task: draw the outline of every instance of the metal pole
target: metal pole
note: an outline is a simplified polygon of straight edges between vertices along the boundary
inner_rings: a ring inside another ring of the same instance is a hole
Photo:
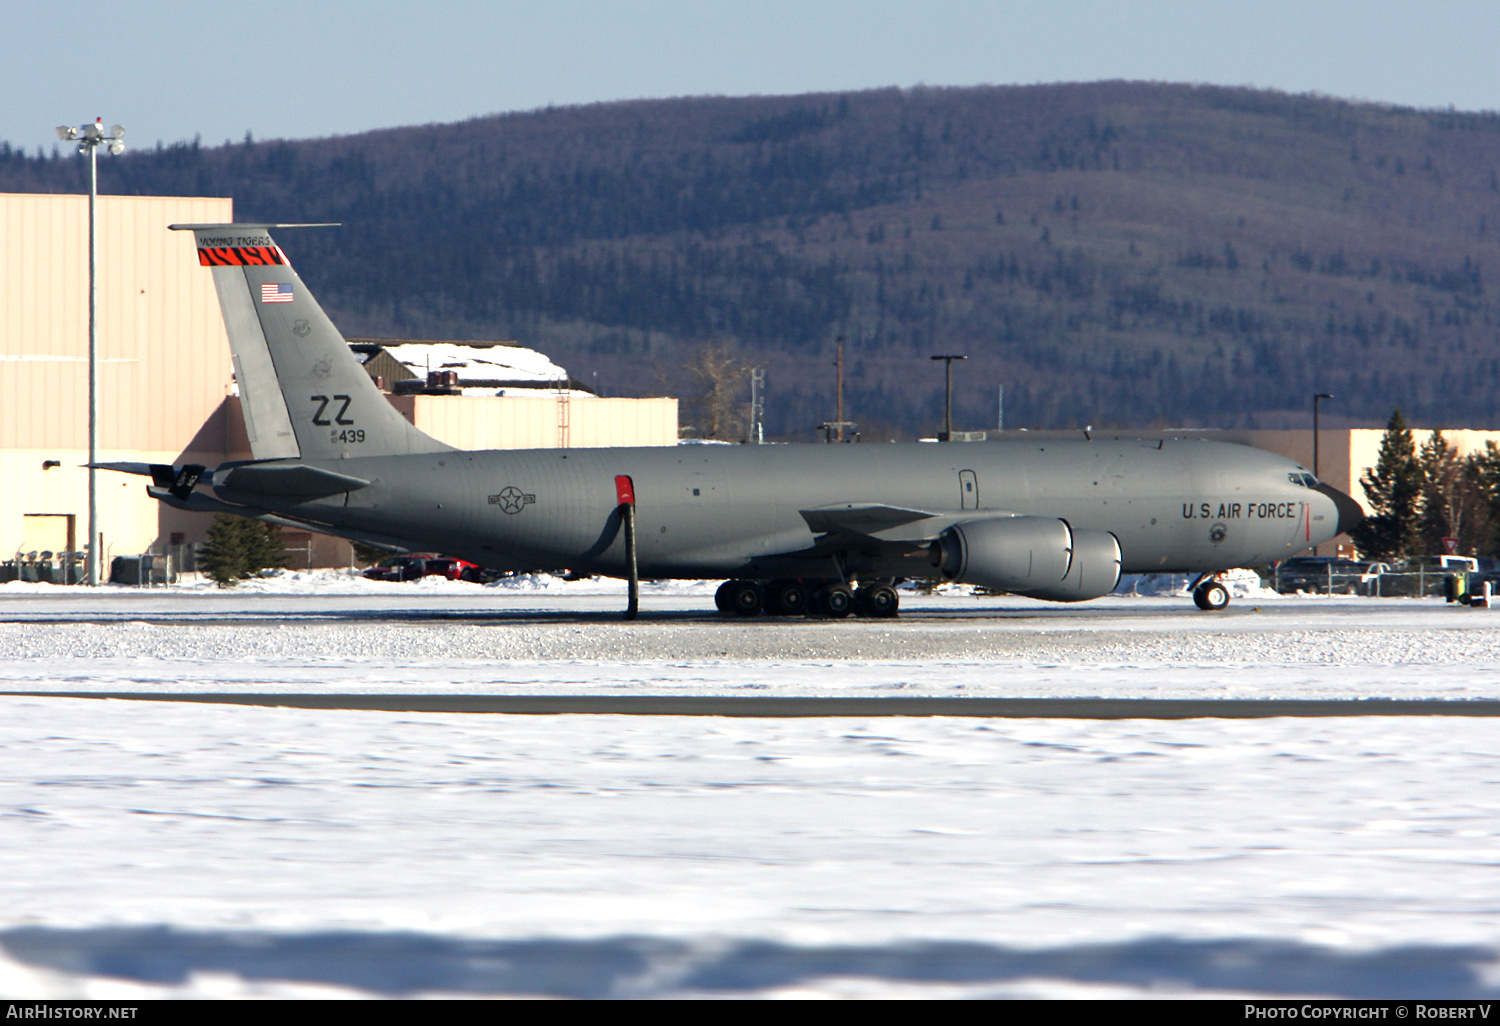
[[[1334,395],[1326,393],[1319,393],[1314,395],[1314,427],[1313,450],[1314,476],[1319,478],[1320,448],[1319,402],[1323,399],[1331,399]]]
[[[97,189],[97,146],[92,144],[89,148],[90,166],[89,226],[89,333],[88,356],[88,436],[89,458],[88,481],[88,507],[89,537],[87,549],[87,582],[89,586],[98,586],[101,580],[100,563],[97,488],[98,400],[97,305],[97,240],[96,217]]]
[[[97,472],[94,465],[98,462],[98,417],[97,262],[98,235],[97,228],[97,146],[106,144],[113,155],[123,153],[125,129],[119,125],[112,126],[107,136],[100,118],[94,124],[76,128],[72,126],[57,126],[59,140],[78,143],[80,152],[87,151],[89,158],[89,204],[88,208],[89,240],[88,272],[89,276],[88,381],[88,537],[85,544],[87,585],[96,587],[101,581],[102,557],[98,516]]]
[[[638,617],[639,601],[639,579],[636,546],[635,506],[631,503],[621,507],[624,519],[626,556],[628,567],[628,597],[625,619],[632,620]]]
[[[751,372],[751,434],[750,441],[754,444],[763,444],[763,422],[764,402],[763,398],[764,378],[764,368],[754,368]]]
[[[844,380],[844,337],[840,335],[837,339],[837,356],[836,363],[837,371],[836,440],[842,444],[844,438],[844,398],[843,394]]]
[[[1319,412],[1319,396],[1314,396],[1314,426],[1313,449],[1314,477],[1319,477],[1320,463],[1320,435]]]
[[[952,441],[951,398],[952,387],[951,374],[951,360],[945,362],[945,429],[944,442]]]
[[[949,354],[945,355],[932,355],[929,359],[945,361],[945,425],[944,432],[939,441],[948,442],[952,440],[951,398],[952,388],[951,370],[952,362],[956,360],[967,360],[967,355]]]

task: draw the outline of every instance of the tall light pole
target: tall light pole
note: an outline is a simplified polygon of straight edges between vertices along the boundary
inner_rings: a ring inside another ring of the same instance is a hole
[[[1319,431],[1319,404],[1321,400],[1335,398],[1331,393],[1318,393],[1313,396],[1314,415],[1313,461],[1314,465],[1314,477],[1319,477],[1320,436]]]
[[[934,355],[929,358],[935,361],[940,360],[945,362],[945,430],[938,440],[942,442],[949,442],[952,438],[951,400],[952,392],[952,384],[951,367],[953,360],[967,360],[967,355],[950,355]]]
[[[119,125],[114,125],[106,136],[101,117],[96,122],[79,127],[59,126],[56,130],[60,140],[78,142],[78,152],[88,154],[90,166],[89,219],[89,277],[88,420],[88,532],[86,578],[88,586],[98,586],[101,580],[97,497],[98,427],[97,279],[97,239],[96,216],[97,194],[97,146],[104,144],[112,155],[123,153],[125,129]]]

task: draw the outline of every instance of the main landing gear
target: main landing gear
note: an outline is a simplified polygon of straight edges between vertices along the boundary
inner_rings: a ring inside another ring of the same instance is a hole
[[[1213,576],[1204,574],[1195,585],[1192,592],[1194,601],[1198,608],[1207,611],[1218,611],[1226,608],[1230,600],[1230,595],[1226,587]]]
[[[748,580],[730,580],[723,583],[716,592],[715,603],[720,612],[727,615],[754,616],[762,612],[774,616],[806,615],[837,619],[855,615],[882,618],[896,617],[899,607],[899,595],[890,584],[879,582],[855,588],[838,581],[811,581],[798,579],[763,582]]]

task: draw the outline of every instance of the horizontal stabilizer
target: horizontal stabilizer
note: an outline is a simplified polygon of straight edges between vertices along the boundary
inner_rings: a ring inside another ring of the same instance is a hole
[[[100,463],[84,464],[88,468],[105,470],[135,475],[157,477],[161,467],[166,466],[137,462],[102,462]]]
[[[199,223],[191,224],[185,223],[168,225],[168,230],[188,230],[201,231],[214,230],[264,230],[286,228],[319,227],[337,227],[341,224],[336,222],[312,223],[254,223],[232,222],[230,223]]]
[[[234,468],[220,481],[216,479],[216,487],[264,495],[312,499],[365,488],[371,483],[367,480],[306,465],[244,465]]]
[[[164,464],[153,464],[130,462],[89,464],[93,468],[151,477],[155,486],[168,490],[180,498],[190,494],[200,481],[207,483],[211,480],[211,473],[203,465],[191,464],[180,467]]]

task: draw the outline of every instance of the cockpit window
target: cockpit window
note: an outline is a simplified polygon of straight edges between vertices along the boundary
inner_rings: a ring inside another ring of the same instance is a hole
[[[1287,475],[1291,483],[1312,489],[1316,489],[1319,483],[1316,478],[1312,474],[1304,472],[1292,472]]]

